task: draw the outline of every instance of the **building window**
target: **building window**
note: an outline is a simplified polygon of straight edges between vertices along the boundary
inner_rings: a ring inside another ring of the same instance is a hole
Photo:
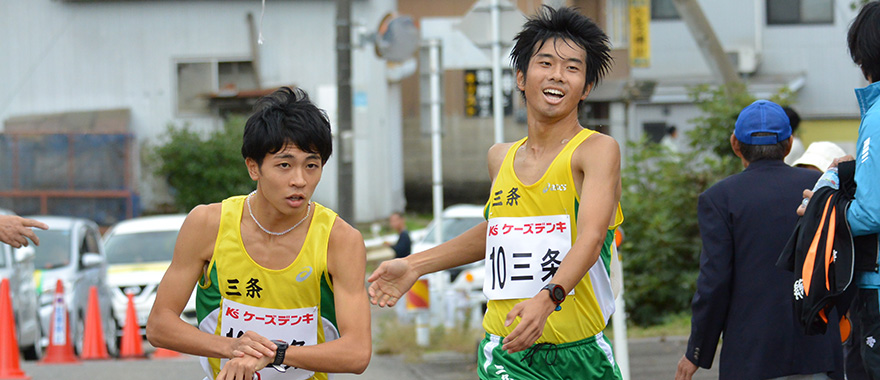
[[[814,24],[833,24],[833,0],[767,0],[767,25]]]
[[[651,8],[651,20],[677,20],[681,18],[677,11],[673,3],[673,0],[653,0],[650,2]]]
[[[611,0],[606,3],[606,22],[605,31],[609,38],[612,48],[618,49],[627,47],[629,38],[627,33],[629,28],[628,11],[628,0]]]
[[[212,95],[223,92],[230,93],[235,93],[242,90],[252,90],[257,89],[256,75],[252,62],[244,60],[236,61],[227,61],[214,60],[210,61],[182,62],[177,63],[177,110],[178,114],[201,115],[210,113],[209,102]]]

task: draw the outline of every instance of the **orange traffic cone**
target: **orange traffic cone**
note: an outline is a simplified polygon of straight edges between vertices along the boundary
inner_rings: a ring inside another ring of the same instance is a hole
[[[20,369],[20,362],[19,351],[9,290],[9,280],[5,278],[0,283],[0,379],[32,379]]]
[[[56,285],[55,296],[53,304],[53,310],[50,323],[49,344],[42,360],[39,364],[49,364],[78,363],[79,361],[74,354],[69,331],[69,323],[67,307],[64,302],[64,289],[62,281],[59,279]]]
[[[168,349],[162,348],[156,348],[156,349],[151,356],[153,358],[159,358],[163,359],[176,358],[182,357],[182,354],[176,351]]]
[[[102,320],[99,307],[97,288],[93,285],[90,290],[83,340],[81,359],[110,359],[110,357],[105,344],[102,324]]]
[[[134,294],[128,292],[128,303],[125,323],[123,327],[123,333],[120,350],[120,358],[141,358],[145,357],[143,349],[143,342],[139,330],[139,325],[134,304]]]

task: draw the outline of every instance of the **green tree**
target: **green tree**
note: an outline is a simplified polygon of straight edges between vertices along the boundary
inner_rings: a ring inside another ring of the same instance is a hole
[[[851,0],[850,5],[851,9],[855,10],[860,8],[871,1],[872,0]]]
[[[169,125],[165,133],[161,138],[165,143],[152,147],[149,158],[156,161],[154,172],[158,177],[166,179],[172,190],[177,211],[186,212],[199,204],[218,202],[232,195],[245,194],[251,191],[255,185],[248,175],[240,152],[245,121],[243,117],[237,116],[227,119],[222,128],[205,135],[199,134],[186,125],[181,127]]]
[[[696,211],[698,195],[718,181],[742,170],[741,160],[732,152],[729,141],[738,112],[756,99],[740,84],[718,87],[700,86],[692,89],[691,94],[703,115],[693,120],[695,128],[687,133],[690,148],[683,152],[672,152],[660,145],[646,142],[629,143],[630,154],[622,174],[623,182],[622,207],[626,217],[624,225],[627,237],[621,249],[625,273],[625,295],[630,319],[637,325],[648,326],[662,322],[666,316],[688,310],[695,290],[695,281],[699,270],[700,240]],[[771,99],[780,104],[787,104],[791,92],[784,90]]]

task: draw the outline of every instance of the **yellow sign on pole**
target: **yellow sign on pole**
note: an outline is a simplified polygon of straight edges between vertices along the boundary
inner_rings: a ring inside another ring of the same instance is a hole
[[[629,47],[630,65],[633,67],[650,67],[650,0],[629,0],[630,48]]]

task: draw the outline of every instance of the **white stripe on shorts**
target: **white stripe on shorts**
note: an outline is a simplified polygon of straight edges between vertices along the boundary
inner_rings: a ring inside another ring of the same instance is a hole
[[[597,345],[601,348],[606,355],[607,358],[613,367],[615,364],[613,353],[611,346],[607,343],[602,332],[595,335]]]
[[[484,371],[488,372],[488,368],[492,363],[493,355],[492,351],[500,344],[501,337],[493,334],[489,334],[489,342],[484,346],[483,350],[483,354],[486,360],[484,364]]]

